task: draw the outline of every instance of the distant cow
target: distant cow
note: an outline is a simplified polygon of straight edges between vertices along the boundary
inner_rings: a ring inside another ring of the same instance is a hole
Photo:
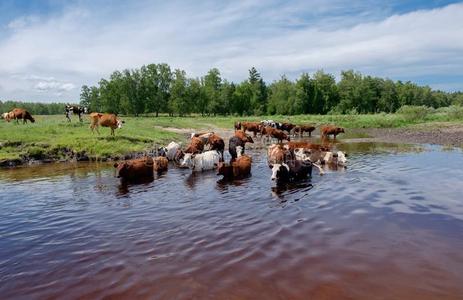
[[[160,156],[155,158],[154,157],[154,162],[153,169],[155,172],[160,173],[164,172],[168,170],[168,159],[165,157]]]
[[[241,122],[237,121],[234,123],[234,129],[237,130],[241,130],[242,127]]]
[[[278,130],[279,129],[284,131],[288,131],[287,132],[289,135],[291,131],[296,125],[290,123],[284,122],[286,123],[279,124]]]
[[[65,115],[69,122],[71,122],[70,114],[73,113],[74,115],[78,115],[80,123],[81,121],[82,123],[82,114],[84,114],[88,113],[88,111],[86,107],[79,106],[75,105],[69,105],[69,104],[65,106]]]
[[[152,178],[154,173],[153,174],[154,160],[150,157],[143,158],[130,160],[119,163],[115,163],[114,166],[116,169],[116,176],[124,180],[132,181],[144,179],[148,178]]]
[[[273,129],[270,134],[272,137],[277,139],[277,141],[281,143],[284,140],[290,141],[290,137],[285,133],[281,130],[277,129]]]
[[[23,120],[23,124],[27,123],[27,120],[31,121],[33,124],[35,121],[35,120],[28,111],[25,110],[20,108],[15,108],[9,113],[9,117],[12,119],[15,119],[18,123],[21,118]]]
[[[220,155],[216,150],[211,150],[203,153],[197,154],[186,153],[181,164],[181,167],[186,167],[190,168],[194,172],[199,172],[213,169],[219,164],[220,160]]]
[[[336,136],[341,133],[345,133],[344,128],[340,127],[333,126],[331,125],[326,125],[328,126],[323,126],[320,128],[321,136],[324,137],[328,137],[329,135],[333,135],[335,140],[336,138]]]
[[[261,127],[260,123],[254,122],[242,122],[241,124],[244,132],[248,131],[253,132],[253,136],[256,137],[258,132],[260,132],[260,127]]]
[[[244,155],[240,155],[237,159],[229,164],[223,162],[219,162],[217,170],[218,170],[218,175],[223,175],[224,179],[234,179],[246,177],[250,174],[252,161],[251,157]]]
[[[311,137],[311,133],[315,130],[315,126],[309,125],[302,125],[298,126],[295,126],[292,130],[292,134],[296,136],[297,135],[299,135],[301,137],[303,136],[304,132],[308,132],[309,133],[309,137]]]
[[[121,121],[115,114],[97,113],[91,113],[90,116],[90,127],[93,133],[96,128],[97,133],[100,134],[98,130],[99,126],[106,127],[110,127],[111,129],[111,135],[113,136],[115,135],[114,130],[118,128],[122,128],[122,123],[123,125],[124,121]]]

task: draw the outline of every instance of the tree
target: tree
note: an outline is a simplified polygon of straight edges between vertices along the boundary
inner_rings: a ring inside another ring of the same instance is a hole
[[[171,94],[170,103],[171,107],[169,111],[176,112],[181,116],[191,112],[191,106],[189,102],[189,96],[187,92],[187,80],[185,71],[177,69],[174,72],[172,84],[170,90],[170,96]]]
[[[212,68],[204,78],[204,85],[205,93],[207,100],[207,109],[208,113],[211,113],[215,115],[220,112],[220,107],[219,98],[221,83],[222,79],[221,79],[219,70],[216,68]]]

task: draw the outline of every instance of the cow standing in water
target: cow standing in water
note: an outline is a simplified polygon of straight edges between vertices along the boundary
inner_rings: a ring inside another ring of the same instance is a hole
[[[83,107],[75,105],[69,105],[69,104],[65,106],[65,115],[69,122],[71,122],[70,114],[72,113],[76,115],[78,115],[80,123],[81,121],[82,123],[82,114],[84,114],[88,113],[88,111],[86,107]]]

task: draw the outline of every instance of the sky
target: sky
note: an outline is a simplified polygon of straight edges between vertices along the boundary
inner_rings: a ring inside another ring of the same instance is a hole
[[[209,69],[216,67],[220,70],[223,78],[237,82],[247,79],[249,69],[254,65],[268,84],[285,74],[293,80],[304,72],[312,73],[320,69],[333,74],[339,79],[341,70],[353,69],[369,75],[414,82],[447,91],[463,90],[463,2],[449,1],[350,0],[262,1],[257,0],[241,1],[126,1],[0,0],[0,100],[13,100],[47,102],[78,102],[81,85],[96,85],[101,78],[107,78],[113,71],[140,67],[150,63],[168,63],[171,67],[185,70],[190,77],[204,76]]]

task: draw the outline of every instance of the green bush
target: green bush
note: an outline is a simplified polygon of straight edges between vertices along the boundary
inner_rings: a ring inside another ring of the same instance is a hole
[[[463,119],[463,107],[461,106],[453,105],[448,107],[448,112],[447,112],[450,119]]]
[[[426,106],[414,106],[404,105],[396,112],[399,114],[403,115],[406,120],[411,121],[415,121],[422,120],[426,119],[427,116],[434,112],[434,110],[433,109]]]

